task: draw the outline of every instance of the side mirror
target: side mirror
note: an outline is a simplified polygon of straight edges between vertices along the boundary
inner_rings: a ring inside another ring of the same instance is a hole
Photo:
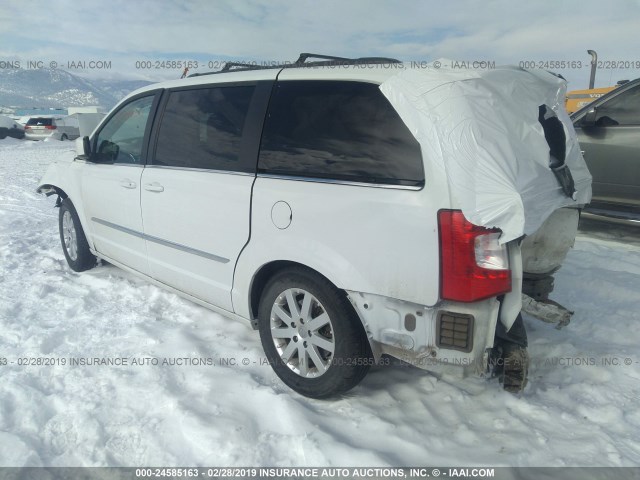
[[[581,122],[581,126],[592,127],[590,126],[595,126],[597,114],[596,108],[593,108],[587,112],[583,117]]]
[[[85,137],[81,138],[77,138],[75,142],[76,157],[85,160],[89,160],[91,154],[91,150],[89,138],[85,136]]]
[[[82,141],[83,151],[85,156],[90,157],[91,153],[91,147],[90,140],[88,136],[83,136]]]

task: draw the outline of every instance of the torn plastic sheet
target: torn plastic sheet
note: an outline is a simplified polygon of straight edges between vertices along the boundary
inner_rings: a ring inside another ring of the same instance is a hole
[[[420,143],[424,159],[445,171],[450,193],[468,220],[477,225],[501,228],[501,244],[535,231],[555,209],[565,206],[587,204],[591,198],[591,176],[582,157],[573,126],[564,108],[566,81],[548,72],[507,66],[489,70],[471,70],[451,69],[451,61],[439,60],[440,68],[405,69],[385,81],[380,88]],[[573,198],[566,196],[550,166],[550,148],[538,118],[541,104],[551,108],[563,125],[566,138],[566,164],[574,180],[576,192]]]

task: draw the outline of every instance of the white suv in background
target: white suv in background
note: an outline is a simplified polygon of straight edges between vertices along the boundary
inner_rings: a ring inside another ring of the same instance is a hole
[[[51,165],[37,190],[58,195],[60,235],[65,256],[72,270],[83,271],[95,266],[97,256],[227,316],[245,320],[259,331],[264,351],[276,374],[295,391],[317,399],[339,394],[355,386],[384,354],[426,369],[486,373],[497,364],[507,390],[518,391],[526,384],[526,336],[520,312],[524,302],[531,312],[549,312],[550,275],[559,267],[575,237],[579,208],[590,199],[590,179],[563,106],[565,82],[551,74],[506,67],[487,72],[461,71],[446,68],[413,70],[395,60],[380,58],[350,59],[304,54],[295,63],[265,68],[230,63],[221,71],[144,87],[121,101],[91,135],[78,144],[78,152]]]

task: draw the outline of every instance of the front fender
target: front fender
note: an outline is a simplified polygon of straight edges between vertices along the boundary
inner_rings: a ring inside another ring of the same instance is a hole
[[[83,229],[85,233],[91,249],[94,249],[92,238],[88,223],[86,220],[85,212],[83,207],[81,185],[82,172],[85,161],[75,159],[75,151],[68,151],[51,163],[36,188],[36,192],[47,196],[56,195],[64,199],[70,198],[77,212]]]
[[[58,162],[54,162],[49,165],[43,177],[42,177],[36,190],[37,193],[49,196],[54,194],[58,194],[64,198],[66,194],[60,186],[62,182],[61,181]]]

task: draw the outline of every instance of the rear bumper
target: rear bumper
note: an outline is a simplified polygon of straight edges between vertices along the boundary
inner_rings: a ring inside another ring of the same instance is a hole
[[[488,361],[488,350],[493,347],[500,306],[500,302],[495,298],[469,304],[443,301],[433,306],[425,306],[390,298],[358,292],[347,291],[350,300],[360,317],[371,343],[372,349],[377,360],[384,354],[397,358],[417,367],[431,371],[470,374],[483,374],[487,371]]]
[[[25,131],[25,136],[23,137],[27,140],[32,140],[36,141],[41,140],[52,137],[54,133],[53,132],[41,133],[26,133]]]

